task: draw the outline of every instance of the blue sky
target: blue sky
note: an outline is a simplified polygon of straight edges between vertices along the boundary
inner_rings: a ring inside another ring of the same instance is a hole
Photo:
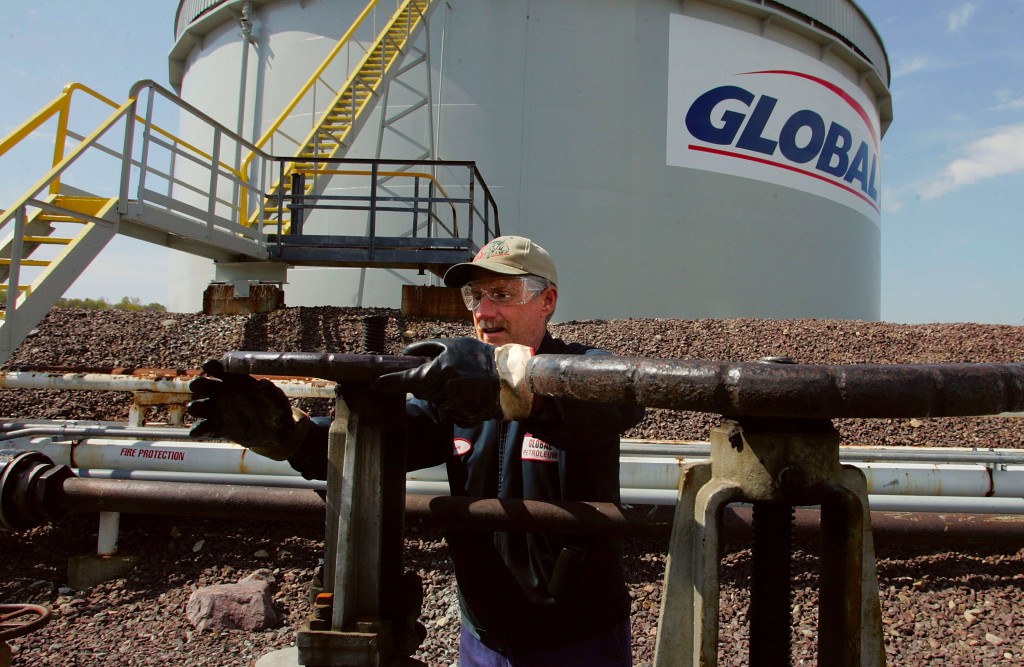
[[[883,140],[882,285],[882,320],[896,322],[973,322],[1024,325],[1024,42],[1019,35],[1024,23],[1024,0],[859,0],[860,5],[882,35],[891,62],[894,120]],[[167,55],[173,43],[173,21],[177,3],[172,0],[98,0],[88,3],[65,0],[35,0],[28,2],[0,2],[0,29],[6,42],[0,76],[0,136],[7,133],[57,95],[65,83],[77,80],[120,102],[135,81],[148,78],[167,85]],[[140,298],[143,302],[166,302],[167,279],[161,268],[171,260],[168,250],[120,237],[114,240],[66,295],[72,297]],[[0,208],[21,192],[7,168],[0,162]]]
[[[860,0],[860,4],[884,39],[892,69],[893,122],[883,140],[882,283],[882,318],[899,322],[962,321],[1024,325],[1024,60],[1024,0]]]

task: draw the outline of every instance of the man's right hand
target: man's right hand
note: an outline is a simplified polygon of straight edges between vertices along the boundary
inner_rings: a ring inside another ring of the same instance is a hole
[[[226,371],[220,361],[210,360],[201,366],[205,375],[192,381],[188,387],[195,397],[186,407],[186,412],[198,419],[188,434],[194,438],[207,437],[229,439],[266,457],[276,460],[285,460],[296,452],[304,438],[309,426],[309,417],[293,407],[281,389],[268,380],[255,378],[248,374],[232,373]]]

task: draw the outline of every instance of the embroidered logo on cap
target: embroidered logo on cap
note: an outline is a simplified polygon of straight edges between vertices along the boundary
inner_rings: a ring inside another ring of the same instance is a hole
[[[557,462],[558,458],[558,451],[553,447],[528,433],[524,437],[521,450],[521,459],[525,461],[534,461]]]
[[[497,256],[509,256],[510,250],[506,242],[501,239],[495,239],[481,249],[474,258],[474,262]]]

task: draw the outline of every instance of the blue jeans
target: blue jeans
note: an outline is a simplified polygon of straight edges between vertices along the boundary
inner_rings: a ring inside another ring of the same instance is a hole
[[[630,623],[628,618],[604,634],[558,648],[524,654],[513,654],[506,656],[491,649],[481,642],[463,624],[460,635],[459,667],[565,667],[579,665],[589,667],[632,667]]]

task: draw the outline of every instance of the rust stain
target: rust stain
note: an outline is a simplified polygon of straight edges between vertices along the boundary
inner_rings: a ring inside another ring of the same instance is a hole
[[[241,473],[246,474],[250,471],[246,463],[246,457],[249,452],[247,448],[242,447],[242,450],[239,465],[239,469]]]
[[[89,374],[133,377],[154,380],[167,380],[199,377],[203,372],[198,369],[166,368],[95,367],[87,366],[56,366],[34,365],[19,365],[10,367],[10,371],[17,372],[38,373],[59,377],[70,374],[77,375],[85,375]],[[280,381],[289,383],[306,384],[316,387],[333,387],[335,383],[321,378],[287,375],[271,375],[255,374],[254,377]]]

